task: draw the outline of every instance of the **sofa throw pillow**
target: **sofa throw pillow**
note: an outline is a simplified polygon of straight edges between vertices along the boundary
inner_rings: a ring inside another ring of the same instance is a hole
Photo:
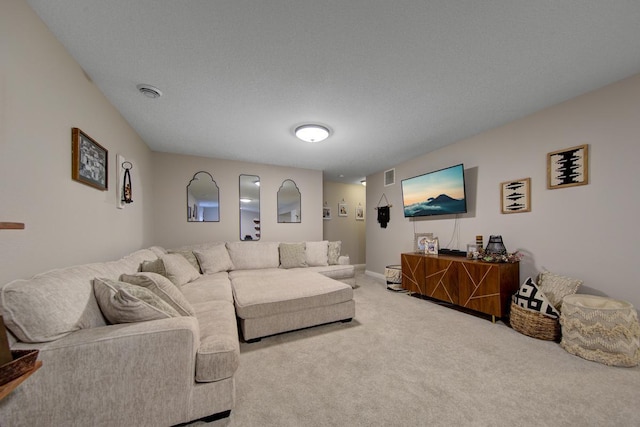
[[[173,253],[175,254],[166,254],[161,257],[166,271],[166,275],[176,286],[181,286],[199,278],[200,274],[182,255]]]
[[[219,244],[207,249],[195,250],[193,252],[198,260],[203,274],[212,274],[220,272],[233,270],[234,267],[228,252],[224,244]]]
[[[181,316],[195,316],[195,311],[178,287],[173,284],[168,278],[155,273],[137,273],[132,275],[126,274],[121,274],[120,281],[143,287],[151,291],[178,312]]]
[[[140,267],[140,272],[150,272],[154,273],[159,274],[166,277],[166,270],[163,263],[162,259],[158,258],[158,259],[150,261],[143,261]]]
[[[172,254],[174,254],[173,253],[182,255],[193,266],[199,273],[201,272],[201,268],[197,259],[193,251],[189,250],[171,250],[167,253]]]
[[[152,246],[148,248],[151,251],[158,257],[159,257],[169,252],[164,248],[160,246]]]
[[[280,266],[285,269],[303,267],[307,267],[305,252],[305,243],[304,242],[300,243],[280,243],[279,247],[280,255]]]
[[[104,316],[111,324],[130,323],[161,319],[180,316],[178,312],[157,296],[147,289],[139,286],[104,278],[96,278],[94,281],[94,293],[99,306]]]
[[[537,286],[530,277],[529,277],[520,287],[517,293],[513,297],[513,302],[520,307],[539,312],[544,315],[558,320],[560,314],[549,301],[543,292],[541,292]]]
[[[341,241],[330,241],[328,244],[328,264],[331,265],[338,265],[341,251]]]
[[[238,242],[227,242],[226,247],[232,262],[234,270],[246,270],[257,269],[278,268],[280,264],[278,242],[246,241],[240,241]]]
[[[553,306],[560,311],[563,298],[568,295],[575,294],[583,282],[582,280],[572,278],[552,273],[548,271],[543,271],[538,278],[538,287],[545,295]]]
[[[306,242],[306,247],[305,251],[306,257],[306,262],[308,266],[328,266],[328,241],[320,241],[318,242]]]

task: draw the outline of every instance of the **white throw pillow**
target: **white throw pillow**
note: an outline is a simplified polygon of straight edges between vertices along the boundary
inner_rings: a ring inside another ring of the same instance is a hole
[[[130,323],[162,319],[180,316],[178,312],[149,290],[140,286],[108,279],[96,278],[94,281],[94,293],[99,306],[104,316],[111,324]]]
[[[206,249],[193,251],[201,267],[203,274],[212,274],[220,272],[233,270],[234,266],[224,243]]]
[[[583,282],[582,280],[556,274],[547,271],[543,271],[538,278],[538,287],[546,296],[554,307],[559,310],[561,309],[562,301],[565,296],[575,294]]]
[[[240,242],[227,242],[226,246],[232,262],[234,270],[246,270],[257,269],[278,268],[280,264],[279,253],[279,242],[252,242],[242,241]]]
[[[167,253],[172,254],[179,254],[186,258],[192,266],[199,272],[200,272],[201,268],[197,259],[193,251],[189,250],[172,250]]]
[[[305,252],[306,258],[306,262],[308,266],[328,266],[328,241],[320,241],[318,242],[306,242],[306,248]]]
[[[328,264],[331,265],[335,265],[339,264],[339,259],[341,251],[341,241],[331,241],[328,245]]]
[[[301,243],[280,243],[279,247],[280,253],[280,263],[281,268],[287,269],[292,268],[307,267],[305,255],[305,243],[303,242]]]
[[[175,285],[180,286],[200,278],[200,274],[184,256],[175,253],[173,254],[166,254],[161,257],[166,271],[166,275]]]
[[[196,316],[194,309],[182,293],[180,289],[167,278],[161,275],[154,273],[137,273],[132,275],[126,274],[122,274],[120,280],[124,282],[143,287],[149,290],[159,297],[177,311],[181,316]]]

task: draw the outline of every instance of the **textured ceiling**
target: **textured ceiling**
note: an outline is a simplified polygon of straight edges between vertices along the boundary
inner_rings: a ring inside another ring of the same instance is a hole
[[[640,72],[640,0],[527,0],[457,1],[401,0],[281,0],[259,1],[235,0],[27,0],[32,7],[110,101],[153,150],[322,170],[326,180],[353,182],[433,150]],[[334,131],[330,138],[320,143],[304,143],[293,137],[293,128],[307,122],[325,123]],[[135,89],[140,82],[157,86],[165,95],[152,101]]]

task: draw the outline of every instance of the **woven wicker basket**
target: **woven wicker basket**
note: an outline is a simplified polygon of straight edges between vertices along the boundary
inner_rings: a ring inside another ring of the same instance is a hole
[[[40,350],[12,350],[11,352],[14,360],[1,366],[0,367],[0,385],[3,385],[19,377],[34,368],[39,351]]]
[[[558,319],[554,319],[537,312],[520,307],[512,302],[510,309],[510,324],[513,329],[525,335],[539,339],[554,341],[559,341],[561,337],[561,331]]]

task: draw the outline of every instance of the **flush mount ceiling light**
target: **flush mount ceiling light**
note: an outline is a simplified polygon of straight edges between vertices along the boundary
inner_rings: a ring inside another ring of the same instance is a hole
[[[326,127],[321,125],[315,124],[306,124],[300,126],[295,129],[295,133],[296,137],[303,141],[310,142],[319,142],[327,138],[330,134],[330,130]]]
[[[136,86],[140,93],[149,98],[155,99],[160,97],[162,96],[162,92],[157,88],[153,86],[145,84],[140,84]]]

